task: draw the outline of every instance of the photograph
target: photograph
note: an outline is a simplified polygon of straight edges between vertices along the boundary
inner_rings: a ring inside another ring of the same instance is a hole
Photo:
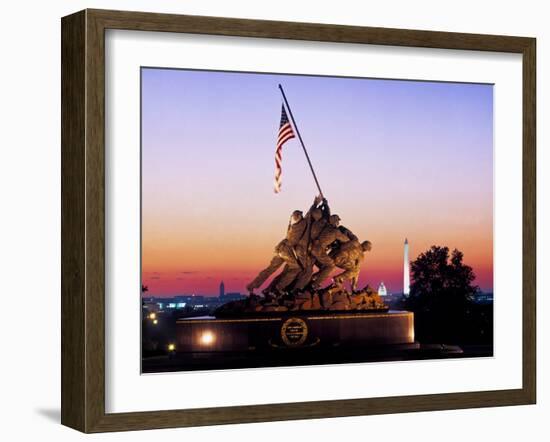
[[[222,71],[141,66],[140,70],[141,180],[141,281],[136,281],[141,287],[141,373],[360,363],[374,363],[456,358],[484,358],[493,356],[494,84],[255,72]]]

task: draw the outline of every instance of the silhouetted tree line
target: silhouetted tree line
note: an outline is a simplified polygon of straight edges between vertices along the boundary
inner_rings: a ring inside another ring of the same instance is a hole
[[[412,283],[410,289],[410,296],[403,299],[403,307],[415,312],[415,330],[416,338],[419,342],[426,343],[488,344],[493,342],[493,304],[485,305],[474,303],[474,297],[480,288],[473,284],[475,275],[471,267],[463,263],[463,253],[455,248],[450,254],[448,247],[432,246],[429,250],[419,255],[417,259],[411,263],[411,269]]]

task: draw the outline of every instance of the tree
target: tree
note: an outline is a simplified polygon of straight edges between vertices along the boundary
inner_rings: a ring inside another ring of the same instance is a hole
[[[149,291],[148,286],[146,286],[142,284],[141,290],[142,294],[142,295]],[[142,296],[142,307],[146,306],[145,305],[145,301]]]
[[[471,267],[463,263],[463,253],[455,248],[450,255],[448,247],[432,246],[429,250],[419,255],[417,259],[411,263],[411,270],[412,282],[410,290],[410,295],[405,301],[405,307],[415,312],[415,326],[417,337],[425,342],[457,342],[464,341],[471,333],[473,299],[479,288],[473,284],[475,275]]]

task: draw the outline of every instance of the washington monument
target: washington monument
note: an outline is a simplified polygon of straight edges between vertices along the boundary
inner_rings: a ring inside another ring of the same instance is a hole
[[[410,275],[409,252],[409,247],[408,240],[406,237],[404,244],[404,257],[403,280],[403,294],[408,297],[410,293]]]

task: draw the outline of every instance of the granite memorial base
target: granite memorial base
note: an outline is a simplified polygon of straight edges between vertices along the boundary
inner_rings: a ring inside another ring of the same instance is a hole
[[[179,319],[176,325],[176,335],[175,352],[199,354],[203,352],[213,353],[236,352],[249,352],[271,350],[295,350],[309,348],[364,347],[391,347],[414,348],[414,313],[405,311],[339,313],[289,312],[288,314],[269,317],[218,318],[208,317]]]

